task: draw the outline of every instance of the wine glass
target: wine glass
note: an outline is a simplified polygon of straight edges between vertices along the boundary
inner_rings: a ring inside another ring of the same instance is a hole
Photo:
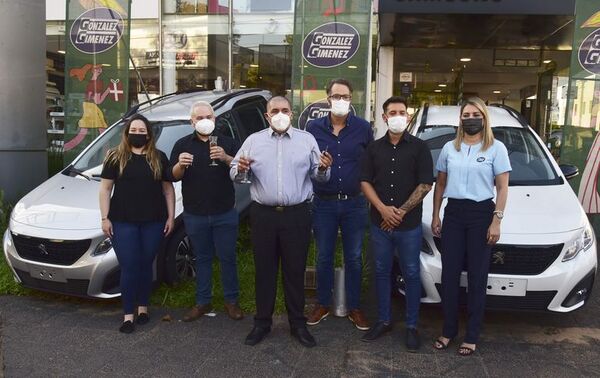
[[[248,177],[248,171],[246,171],[242,173],[242,178],[240,181],[240,183],[246,184],[250,184],[251,182]],[[240,158],[243,158],[247,160],[249,159],[249,150],[245,149],[242,149],[240,153]]]
[[[210,137],[209,135],[209,145],[210,147],[214,147],[218,145],[217,144],[218,137],[216,136],[211,135]],[[210,164],[208,165],[211,166],[218,166],[218,163],[214,160],[216,159],[212,159]]]

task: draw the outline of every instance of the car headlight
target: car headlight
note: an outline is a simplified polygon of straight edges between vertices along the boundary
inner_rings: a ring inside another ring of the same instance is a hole
[[[96,256],[104,254],[108,252],[112,247],[112,243],[110,238],[106,238],[96,246],[95,250],[94,250],[91,255]]]
[[[591,246],[594,239],[594,235],[591,226],[588,224],[577,238],[571,242],[571,243],[568,247],[562,260],[563,262],[568,261],[574,258],[582,251],[588,250]]]
[[[434,255],[434,252],[430,245],[425,238],[422,238],[422,241],[421,252],[425,253],[432,256]]]

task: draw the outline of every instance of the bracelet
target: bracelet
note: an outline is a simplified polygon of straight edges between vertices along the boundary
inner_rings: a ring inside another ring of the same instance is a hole
[[[108,218],[106,217],[101,218],[102,221],[108,220]]]

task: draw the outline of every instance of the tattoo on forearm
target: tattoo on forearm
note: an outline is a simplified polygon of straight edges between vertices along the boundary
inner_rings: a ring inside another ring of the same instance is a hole
[[[419,184],[415,189],[408,199],[400,208],[407,213],[409,212],[420,203],[421,203],[424,198],[430,190],[431,190],[432,186],[428,184]]]

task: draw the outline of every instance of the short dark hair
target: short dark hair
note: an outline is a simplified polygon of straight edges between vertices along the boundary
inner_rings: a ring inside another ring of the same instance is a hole
[[[388,105],[394,103],[403,103],[408,110],[408,104],[405,98],[404,97],[396,96],[392,96],[385,101],[382,107],[383,107],[383,112],[386,113]]]
[[[353,93],[353,88],[350,82],[347,80],[343,78],[336,78],[331,80],[328,84],[326,88],[326,92],[328,96],[329,95],[331,94],[331,90],[334,84],[339,84],[344,85],[348,87],[350,91],[350,93]]]
[[[291,111],[292,106],[290,101],[287,97],[281,96],[275,96],[271,98],[270,98],[267,103],[266,106],[268,110],[272,102],[277,101],[282,101],[280,100],[286,101]]]

